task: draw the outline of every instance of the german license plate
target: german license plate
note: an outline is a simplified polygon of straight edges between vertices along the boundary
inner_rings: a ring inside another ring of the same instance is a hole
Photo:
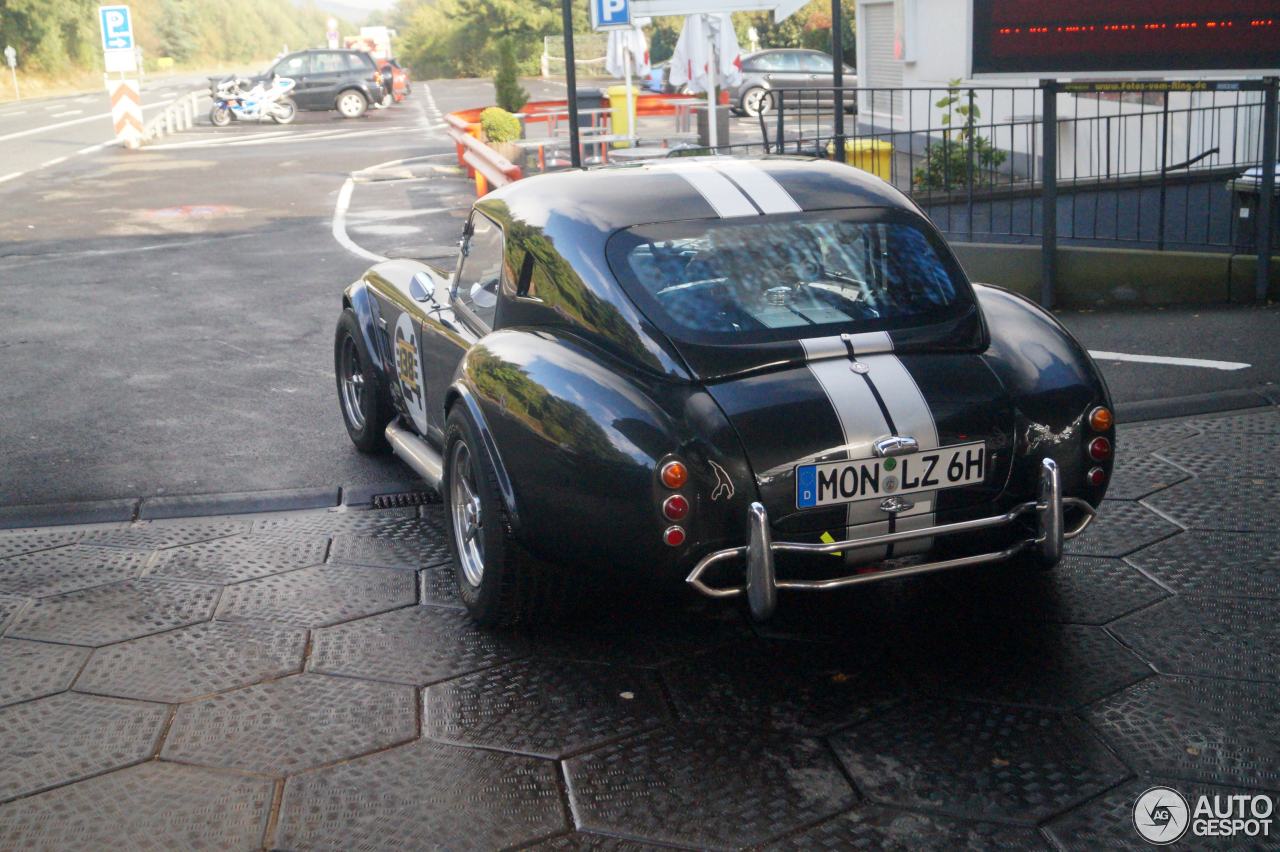
[[[958,487],[981,482],[984,478],[987,459],[984,442],[973,442],[897,456],[801,465],[796,467],[796,506],[802,509],[841,504],[896,495]]]

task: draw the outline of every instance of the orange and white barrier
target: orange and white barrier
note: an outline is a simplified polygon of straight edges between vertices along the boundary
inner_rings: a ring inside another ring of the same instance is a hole
[[[130,79],[108,80],[107,87],[111,104],[111,111],[114,128],[117,139],[129,148],[137,148],[141,144],[144,132],[141,103],[138,81]]]

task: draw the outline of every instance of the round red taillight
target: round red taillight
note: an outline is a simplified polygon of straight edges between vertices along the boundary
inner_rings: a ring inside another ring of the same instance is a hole
[[[683,496],[679,494],[675,494],[668,497],[664,502],[662,508],[663,513],[666,518],[672,521],[678,521],[682,520],[689,514],[690,506],[688,500]]]
[[[688,482],[688,472],[686,467],[682,462],[676,461],[669,461],[662,466],[660,473],[660,477],[663,483],[667,488],[676,489],[683,487]]]
[[[684,529],[676,524],[667,528],[663,534],[663,540],[666,545],[673,547],[679,547],[686,541],[686,533]]]
[[[1111,429],[1114,424],[1114,418],[1112,412],[1104,406],[1097,406],[1089,413],[1089,423],[1094,432],[1105,432]]]
[[[1087,480],[1089,484],[1094,487],[1099,487],[1106,483],[1107,477],[1105,471],[1099,467],[1094,467],[1087,473]]]
[[[1096,461],[1103,461],[1111,457],[1112,449],[1110,442],[1105,437],[1097,437],[1090,442],[1088,446],[1088,453],[1091,458]]]

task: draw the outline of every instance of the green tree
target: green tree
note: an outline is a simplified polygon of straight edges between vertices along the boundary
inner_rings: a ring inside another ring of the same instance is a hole
[[[515,43],[510,36],[500,41],[498,46],[499,66],[494,81],[496,100],[498,106],[510,113],[519,112],[529,100],[528,92],[519,84]]]

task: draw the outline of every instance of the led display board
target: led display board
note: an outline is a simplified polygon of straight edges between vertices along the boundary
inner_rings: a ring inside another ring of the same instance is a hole
[[[1280,0],[973,0],[972,65],[973,74],[1018,74],[1029,75],[1164,72],[1214,72],[1280,69]]]

